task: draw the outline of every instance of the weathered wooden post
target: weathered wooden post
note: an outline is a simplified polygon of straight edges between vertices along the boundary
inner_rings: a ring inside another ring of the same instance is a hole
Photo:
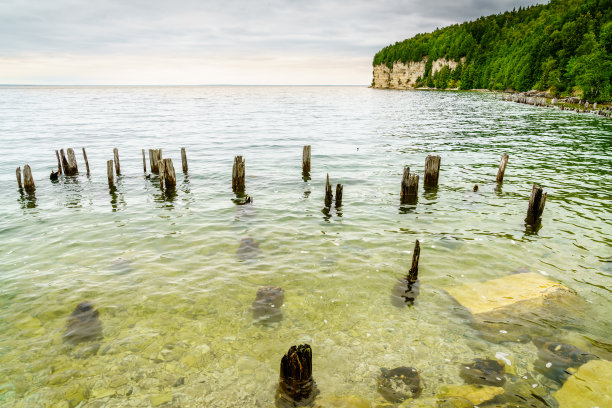
[[[311,169],[311,145],[307,145],[303,147],[302,167],[302,171],[304,175],[310,173]]]
[[[58,170],[59,174],[61,174],[63,173],[62,166],[59,153],[58,150],[55,150],[56,155],[58,163]]]
[[[534,225],[538,223],[540,219],[544,209],[547,193],[543,193],[543,188],[535,184],[533,184],[532,191],[529,203],[527,214],[525,221],[527,224]]]
[[[188,171],[188,165],[185,147],[182,147],[181,150],[182,167],[183,173],[187,173]]]
[[[507,164],[509,157],[507,154],[502,154],[500,163],[496,179],[497,183],[501,183],[503,180],[504,174]]]
[[[67,152],[67,161],[68,167],[64,166],[64,171],[66,175],[71,175],[69,176],[76,175],[78,172],[78,168],[76,158],[76,156],[73,149],[72,148],[68,148],[66,154]]]
[[[176,185],[176,176],[172,161],[169,157],[163,160],[163,172],[164,182],[166,189],[174,189]]]
[[[158,168],[159,179],[160,183],[160,188],[163,189],[164,189],[164,184],[165,178],[164,173],[165,175],[165,164],[163,160],[159,160],[158,162],[156,158],[156,163],[156,164]]]
[[[145,151],[146,150],[142,149],[142,153],[143,169],[143,170],[146,175],[146,166]]]
[[[325,202],[325,208],[327,209],[331,208],[331,206],[333,198],[332,187],[329,181],[329,174],[327,174],[325,190],[325,199],[324,204]]]
[[[31,193],[35,192],[35,186],[30,166],[26,164],[23,169],[23,186],[26,192]]]
[[[86,152],[85,148],[83,146],[82,151],[83,155],[86,166],[87,175],[90,175],[90,169]]]
[[[415,300],[419,293],[420,285],[418,278],[418,265],[420,257],[420,244],[417,239],[414,247],[411,267],[407,275],[397,281],[392,293],[392,302],[395,306],[402,307],[406,305],[413,305]]]
[[[240,156],[235,156],[233,167],[232,176],[232,188],[234,192],[243,192],[245,188],[245,160]]]
[[[401,190],[400,199],[402,204],[406,204],[411,202],[415,200],[418,194],[418,188],[419,176],[416,174],[411,174],[409,168],[405,166],[401,186]]]
[[[413,283],[417,281],[418,279],[418,265],[420,257],[420,244],[418,240],[416,240],[415,243],[411,267],[408,274],[408,281]]]
[[[279,408],[303,406],[307,406],[311,404],[318,393],[317,387],[312,375],[312,352],[311,347],[307,344],[292,346],[285,355],[281,358],[279,384],[276,396],[276,404]]]
[[[149,149],[149,155],[151,172],[157,174],[159,173],[159,162],[161,161],[162,157],[162,150],[160,149]]]
[[[107,163],[107,175],[109,188],[112,188],[114,185],[114,179],[113,164],[113,160],[108,160]]]
[[[336,208],[340,208],[342,205],[343,185],[339,184],[337,184],[336,189],[335,202],[335,206]]]
[[[117,176],[118,176],[121,174],[120,170],[120,166],[118,150],[119,149],[115,148],[113,149],[114,159],[114,163]]]
[[[440,156],[436,156],[428,155],[425,162],[424,185],[430,187],[434,187],[438,185],[439,172],[440,166]]]
[[[21,191],[23,189],[21,172],[21,168],[19,167],[17,167],[16,170],[16,176],[18,185],[18,189]]]
[[[475,184],[473,188],[473,192],[478,192],[479,187],[478,184]]]

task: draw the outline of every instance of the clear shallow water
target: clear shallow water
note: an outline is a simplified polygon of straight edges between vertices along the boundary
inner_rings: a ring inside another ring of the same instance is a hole
[[[70,406],[145,406],[171,397],[175,406],[273,406],[280,359],[292,344],[307,342],[313,347],[313,372],[322,395],[354,395],[380,402],[375,383],[381,367],[413,366],[419,370],[424,383],[423,398],[433,398],[440,384],[462,384],[458,364],[502,353],[512,360],[517,375],[533,375],[533,382],[549,393],[559,388],[532,369],[537,350],[533,343],[501,342],[480,335],[443,288],[505,276],[523,267],[546,275],[576,291],[581,305],[558,321],[539,321],[554,340],[567,342],[609,359],[612,332],[611,175],[612,123],[606,119],[503,102],[488,94],[440,92],[401,92],[352,87],[28,88],[0,88],[0,138],[3,142],[0,181],[0,404],[8,406],[54,406],[68,400]],[[82,299],[95,303],[104,326],[104,339],[74,347],[61,343],[67,317]],[[427,154],[441,155],[440,187],[435,191],[424,191],[421,182],[417,206],[399,208],[399,187],[404,164],[421,175]],[[170,201],[161,194],[157,180],[143,178],[141,148],[161,148],[177,169],[177,195]],[[389,296],[396,280],[408,271],[415,239],[421,240],[421,293],[414,308],[395,308]],[[251,308],[258,286],[283,286],[285,293],[282,322],[268,325],[254,324]],[[542,184],[548,194],[542,229],[535,235],[527,232],[523,223],[533,182]],[[82,175],[52,185],[47,175],[56,165],[54,149],[74,147]],[[235,154],[246,157],[247,192],[255,201],[250,207],[232,203],[231,170]],[[343,209],[327,218],[322,212],[325,175],[344,185]],[[21,198],[16,187],[14,168],[29,163],[37,184],[36,200]],[[105,161],[112,158],[113,146],[119,149],[122,172],[115,195],[108,192]],[[255,237],[262,251],[255,259],[243,261],[235,254],[243,237]],[[301,176],[301,151],[304,144],[312,144],[312,180],[304,182]],[[496,190],[495,177],[502,152],[511,155],[502,188]],[[189,177],[180,173],[180,146],[187,147]],[[86,147],[92,174],[85,177],[80,147]]]

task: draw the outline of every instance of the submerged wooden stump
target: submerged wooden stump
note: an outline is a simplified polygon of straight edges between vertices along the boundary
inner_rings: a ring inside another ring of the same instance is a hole
[[[424,183],[425,186],[434,187],[438,185],[440,162],[441,161],[440,156],[436,156],[428,155],[425,162]]]
[[[33,193],[36,189],[35,186],[30,166],[26,164],[23,169],[23,186],[25,191],[29,193]]]
[[[142,153],[143,169],[143,170],[145,174],[147,170],[146,166],[145,151],[146,150],[142,149]]]
[[[242,156],[235,156],[234,161],[232,173],[232,188],[234,192],[243,192],[245,189],[245,161]]]
[[[340,208],[342,206],[343,190],[343,185],[339,184],[337,184],[336,189],[335,202],[335,206],[336,208]]]
[[[181,153],[182,165],[182,169],[183,173],[187,173],[188,171],[188,165],[187,160],[186,151],[185,147],[181,147]]]
[[[68,147],[67,152],[67,169],[65,165],[64,171],[65,169],[65,174],[70,176],[72,175],[76,175],[78,172],[78,168],[75,154],[73,149]]]
[[[114,185],[114,181],[113,164],[113,160],[108,160],[107,163],[107,174],[108,184],[111,189]]]
[[[537,224],[541,220],[541,216],[543,212],[547,195],[547,194],[543,192],[543,188],[535,184],[532,186],[532,191],[529,203],[526,220],[524,221],[528,224],[533,225]]]
[[[330,209],[333,199],[332,187],[329,181],[329,174],[327,174],[325,190],[325,198],[324,205],[326,209]]]
[[[252,305],[253,316],[257,323],[266,323],[279,322],[283,318],[281,308],[284,301],[284,290],[279,287],[273,287],[260,287],[257,292],[256,297]]]
[[[407,305],[412,306],[418,295],[420,290],[420,283],[418,279],[418,265],[420,257],[420,244],[418,240],[416,240],[413,252],[411,267],[407,275],[397,281],[392,293],[392,302],[395,306],[400,307]]]
[[[304,175],[306,175],[310,173],[311,169],[311,145],[307,145],[303,147],[302,167],[302,171]]]
[[[60,161],[60,156],[58,150],[55,150],[56,155],[58,164],[58,170],[59,174],[61,174],[63,173],[61,159]]]
[[[90,175],[90,169],[86,152],[85,148],[83,146],[82,151],[83,155],[86,166],[87,175]]]
[[[16,176],[18,185],[18,189],[21,190],[23,189],[21,172],[21,168],[19,167],[17,167],[16,170]]]
[[[501,156],[501,159],[496,179],[497,183],[501,183],[503,180],[504,174],[507,164],[509,157],[506,153]]]
[[[409,167],[405,167],[404,171],[401,185],[400,200],[402,204],[407,204],[415,201],[418,195],[418,188],[419,176],[416,174],[411,174]]]
[[[176,186],[176,176],[175,171],[172,160],[169,158],[165,158],[167,159],[163,159],[163,172],[164,184],[167,189],[174,189]]]
[[[280,408],[306,406],[311,405],[318,392],[317,388],[312,376],[312,352],[311,347],[307,344],[296,346],[292,346],[281,360],[279,384],[276,396],[276,405]]]
[[[118,176],[121,175],[119,158],[118,149],[114,147],[113,152],[114,158],[114,162],[116,173]]]
[[[79,304],[74,310],[69,317],[65,331],[62,337],[64,342],[75,343],[102,338],[102,324],[99,318],[99,313],[90,302],[86,301]]]

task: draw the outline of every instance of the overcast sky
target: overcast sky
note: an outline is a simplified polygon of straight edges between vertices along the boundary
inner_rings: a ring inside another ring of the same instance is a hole
[[[300,0],[103,0],[0,0],[0,84],[263,84],[369,84],[371,80],[371,61],[376,51],[391,43],[440,27],[544,1],[526,0],[364,0],[340,1]]]

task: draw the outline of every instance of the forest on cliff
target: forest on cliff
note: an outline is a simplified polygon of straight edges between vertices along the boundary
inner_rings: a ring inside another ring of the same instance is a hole
[[[481,89],[526,91],[531,89],[548,90],[555,95],[579,95],[591,101],[612,101],[612,0],[551,0],[549,4],[538,5],[480,18],[476,20],[439,29],[431,33],[421,34],[386,47],[376,54],[373,61],[374,65],[386,64],[390,69],[394,62],[421,61],[424,57],[428,57],[424,75],[415,85],[439,88]],[[440,57],[458,61],[465,58],[453,71],[447,67],[432,74],[432,62]]]

